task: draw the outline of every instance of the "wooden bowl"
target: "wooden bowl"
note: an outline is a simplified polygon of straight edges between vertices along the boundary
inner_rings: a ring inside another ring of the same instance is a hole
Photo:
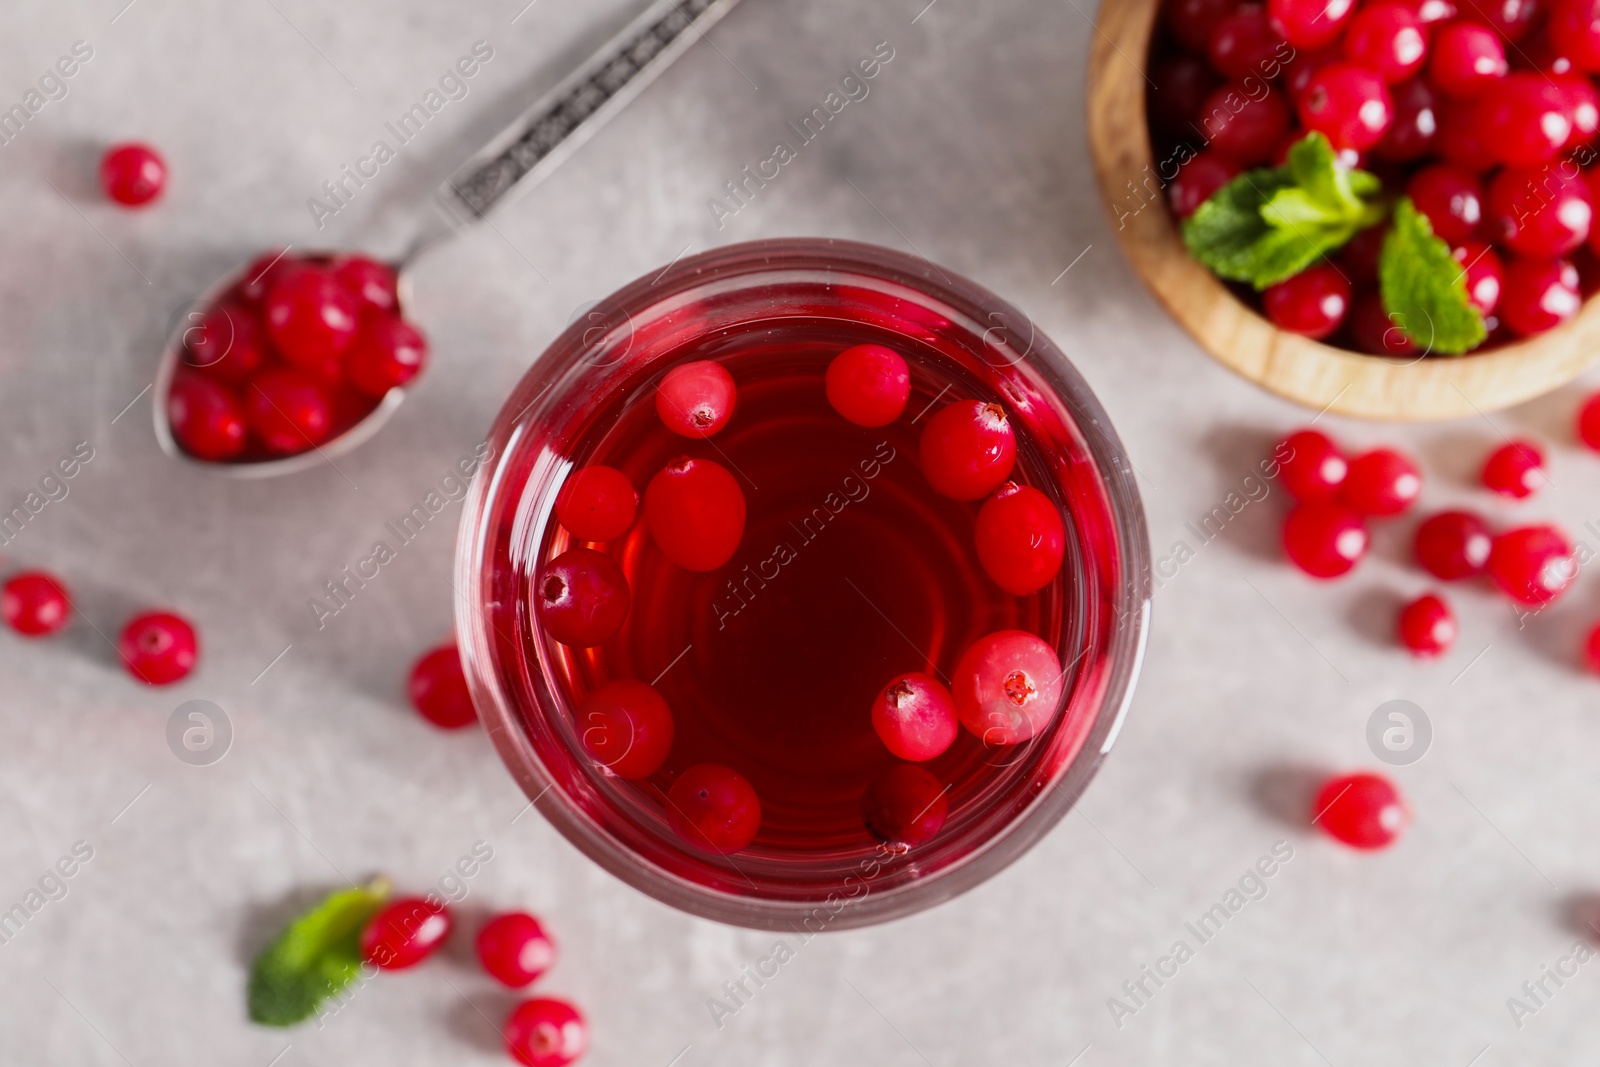
[[[1600,301],[1588,300],[1576,319],[1537,337],[1479,354],[1400,360],[1351,352],[1282,331],[1234,296],[1210,271],[1189,255],[1170,210],[1152,154],[1146,119],[1146,60],[1160,0],[1102,0],[1089,71],[1088,132],[1097,175],[1118,239],[1142,279],[1203,348],[1229,368],[1270,391],[1314,409],[1373,419],[1423,421],[1470,416],[1524,402],[1572,380],[1600,355]]]

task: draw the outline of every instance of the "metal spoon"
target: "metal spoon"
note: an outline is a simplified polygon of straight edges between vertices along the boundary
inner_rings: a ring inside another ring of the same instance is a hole
[[[515,121],[439,187],[433,199],[436,210],[425,213],[418,236],[395,266],[401,305],[407,302],[410,281],[407,270],[425,251],[539,184],[739,2],[735,0],[657,0]],[[371,412],[339,436],[296,455],[256,462],[211,462],[187,454],[174,438],[168,417],[167,399],[184,350],[184,336],[193,325],[180,321],[169,338],[154,381],[154,429],[161,448],[173,458],[237,478],[262,478],[304,470],[347,452],[374,436],[405,398],[405,387],[392,388]],[[222,277],[194,306],[212,306],[237,281],[239,270]]]

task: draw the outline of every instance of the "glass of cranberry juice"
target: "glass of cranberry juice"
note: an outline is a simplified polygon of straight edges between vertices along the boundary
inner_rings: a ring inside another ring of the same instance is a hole
[[[983,289],[924,261],[881,248],[841,241],[786,239],[731,246],[681,261],[612,295],[572,325],[532,367],[504,408],[490,434],[491,459],[467,501],[457,559],[458,639],[477,706],[503,758],[544,815],[592,858],[632,885],[683,910],[734,924],[776,929],[843,929],[904,915],[947,899],[998,872],[1068,812],[1116,738],[1138,672],[1149,619],[1148,540],[1131,466],[1103,411],[1071,364],[1021,313]],[[1041,491],[1064,520],[1063,565],[1041,590],[1013,596],[988,577],[974,549],[979,500],[960,502],[932,490],[920,464],[920,434],[943,407],[973,400],[1003,414],[1015,432],[1016,462],[1009,481]],[[893,755],[873,726],[872,705],[893,679],[914,671],[949,685],[965,651],[996,632],[1049,647],[1061,669],[1057,679],[1009,679],[1060,696],[1026,740],[964,727],[936,757],[912,764]],[[743,496],[746,520],[731,559],[709,570],[688,570],[667,558],[651,531],[647,485],[685,460],[722,467]],[[630,607],[621,628],[593,648],[555,641],[538,602],[563,590],[550,563],[574,547],[598,551],[625,581]],[[911,393],[900,417],[879,428],[852,424],[829,404],[824,374],[840,352],[863,343],[889,347],[909,365]],[[558,496],[577,470],[601,465],[621,472],[642,497],[635,522],[608,542],[580,541],[555,518]],[[704,360],[721,365],[738,390],[731,419],[705,440],[672,433],[657,410],[656,390],[669,370]],[[662,743],[660,727],[619,740],[590,697],[618,681],[652,688],[670,712],[670,747],[627,775],[623,757]],[[695,839],[683,796],[727,800],[727,769],[759,804],[733,813],[735,842]]]

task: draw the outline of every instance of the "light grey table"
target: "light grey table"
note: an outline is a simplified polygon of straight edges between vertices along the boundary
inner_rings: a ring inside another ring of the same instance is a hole
[[[6,547],[7,564],[52,567],[73,584],[85,613],[62,638],[33,644],[0,632],[0,911],[20,901],[79,840],[94,854],[0,951],[0,1062],[13,1065],[504,1063],[494,1027],[514,999],[472,969],[463,937],[445,962],[362,986],[325,1025],[278,1033],[245,1023],[242,992],[249,953],[310,894],[381,870],[425,888],[482,840],[494,857],[468,884],[465,912],[522,904],[549,918],[565,954],[541,988],[576,999],[591,1016],[594,1064],[1337,1064],[1575,1063],[1599,1050],[1600,963],[1587,963],[1518,1027],[1506,1003],[1578,941],[1573,912],[1599,884],[1596,682],[1575,668],[1579,635],[1599,612],[1592,580],[1526,627],[1486,591],[1461,591],[1462,642],[1442,663],[1415,666],[1387,640],[1394,604],[1425,586],[1403,563],[1409,522],[1382,528],[1374,555],[1349,582],[1317,587],[1277,561],[1278,495],[1252,503],[1207,544],[1190,527],[1242,485],[1274,436],[1307,418],[1209,362],[1139,286],[1116,249],[1092,184],[1081,117],[1091,0],[748,1],[535,195],[421,266],[414,308],[434,342],[437,363],[377,443],[310,475],[260,484],[232,483],[171,464],[155,447],[144,389],[170,315],[217,273],[271,242],[400,249],[410,207],[435,181],[635,10],[626,0],[517,0],[459,5],[401,2],[34,0],[0,19],[0,105],[10,106],[79,39],[94,55],[1,151],[0,510],[10,510],[80,441],[95,457]],[[1158,558],[1183,540],[1195,553],[1160,590],[1146,675],[1118,748],[1076,812],[1016,867],[959,901],[892,926],[814,940],[720,1030],[706,1004],[775,938],[691,920],[602,874],[531,813],[480,733],[442,737],[406,710],[400,685],[413,656],[450,632],[453,506],[319,631],[306,603],[470,451],[520,374],[581,305],[683,253],[738,240],[796,233],[846,236],[919,252],[1015,300],[1076,360],[1110,411],[1139,469]],[[1577,387],[1494,418],[1418,430],[1321,421],[1353,445],[1398,442],[1427,458],[1426,506],[1473,500],[1473,466],[1502,433],[1549,432],[1556,486],[1515,513],[1559,517],[1595,547],[1600,463],[1569,440]],[[1284,799],[1304,772],[1376,765],[1364,736],[1371,711],[1397,697],[1426,709],[1436,736],[1424,760],[1394,772],[1418,813],[1401,845],[1376,857],[1350,853],[1286,821]],[[494,57],[321,233],[306,204],[480,39]],[[134,607],[168,603],[198,620],[205,654],[196,675],[168,691],[132,685],[103,639]],[[894,51],[878,78],[736,215],[711,209],[725,182],[759,161],[881,41]],[[168,198],[143,214],[112,210],[92,185],[99,147],[132,136],[158,144],[173,168]],[[169,713],[187,699],[215,700],[237,730],[228,757],[208,768],[177,761],[164,738]],[[1281,840],[1294,857],[1204,946],[1185,930]],[[1107,1002],[1182,939],[1196,954],[1117,1027]]]

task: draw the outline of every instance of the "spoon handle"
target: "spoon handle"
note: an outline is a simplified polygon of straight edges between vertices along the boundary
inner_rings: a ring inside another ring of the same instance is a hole
[[[583,144],[735,6],[740,0],[658,0],[537,102],[439,188],[436,195],[453,219],[464,223],[485,215],[493,207],[533,188]]]

